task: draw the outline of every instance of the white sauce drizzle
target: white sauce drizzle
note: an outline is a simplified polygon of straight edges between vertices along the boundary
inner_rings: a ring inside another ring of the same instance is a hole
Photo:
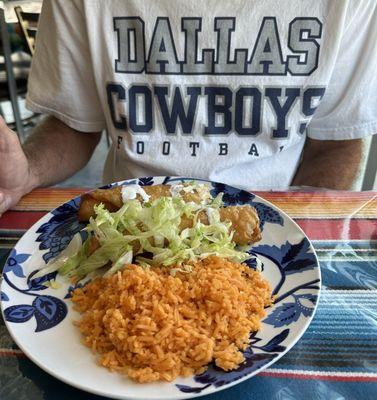
[[[170,186],[170,192],[173,198],[174,197],[179,197],[181,196],[181,192],[188,193],[192,193],[197,192],[200,198],[200,204],[204,205],[211,197],[207,186],[203,184],[199,184],[195,183],[191,185],[185,185],[181,183],[177,183]]]
[[[141,186],[137,184],[133,184],[131,185],[127,185],[122,187],[122,200],[124,204],[127,200],[131,200],[136,199],[137,195],[139,194],[145,202],[149,201],[150,196],[149,196]]]
[[[193,193],[197,186],[191,185],[184,186],[183,184],[179,183],[178,183],[170,186],[170,192],[172,196],[172,197],[176,197],[180,196],[180,192],[182,191],[186,193]]]
[[[211,224],[218,222],[218,214],[217,210],[214,209],[209,207],[206,207],[205,209],[207,216],[209,225],[213,225]]]

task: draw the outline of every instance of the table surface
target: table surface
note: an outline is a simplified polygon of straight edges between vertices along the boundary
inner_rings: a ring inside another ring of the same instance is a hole
[[[313,243],[321,265],[323,284],[318,309],[309,329],[292,349],[272,366],[258,375],[232,388],[203,398],[203,400],[264,399],[375,399],[377,391],[377,192],[266,192],[258,194],[275,204],[293,218],[301,226]],[[0,400],[55,400],[66,399],[70,396],[75,399],[94,399],[101,398],[75,389],[53,378],[29,361],[13,342],[0,317]],[[81,193],[85,189],[39,189],[24,198],[16,208],[0,217],[0,271],[11,248],[28,228],[49,210]]]

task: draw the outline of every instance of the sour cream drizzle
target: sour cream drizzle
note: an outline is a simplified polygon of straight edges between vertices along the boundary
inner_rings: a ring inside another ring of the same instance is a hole
[[[182,191],[188,193],[193,193],[196,187],[192,185],[184,186],[183,184],[179,183],[178,183],[170,186],[170,192],[172,196],[172,197],[176,197],[180,196],[180,192]]]
[[[149,201],[150,196],[149,196],[141,186],[137,184],[131,184],[133,185],[129,185],[123,186],[121,191],[122,195],[122,200],[124,203],[128,200],[131,200],[136,199],[137,195],[139,194],[145,202]]]

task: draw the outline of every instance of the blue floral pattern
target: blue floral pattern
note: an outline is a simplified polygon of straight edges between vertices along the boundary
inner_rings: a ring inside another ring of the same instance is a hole
[[[254,247],[248,252],[251,254],[257,256],[262,255],[274,263],[279,269],[281,276],[279,284],[274,288],[273,293],[275,295],[277,294],[285,282],[288,275],[299,273],[316,268],[318,267],[315,255],[311,250],[310,243],[307,238],[303,238],[298,244],[292,244],[287,241],[280,247],[273,245],[262,245]],[[281,295],[278,299],[282,300]]]
[[[276,308],[263,322],[272,325],[276,328],[289,325],[293,322],[297,321],[302,314],[305,318],[311,316],[314,310],[314,307],[317,301],[317,296],[313,294],[310,293],[306,294],[302,294],[296,295],[292,294],[293,299],[294,297],[294,302],[288,302]],[[303,303],[303,300],[307,300],[307,302],[311,303],[311,307]]]
[[[74,290],[78,288],[81,288],[85,285],[81,282],[77,282],[75,285],[71,285],[68,287],[67,294],[63,297],[66,299],[67,299],[71,298]]]
[[[36,327],[35,332],[43,331],[51,328],[59,324],[67,316],[67,306],[63,301],[56,297],[48,295],[40,295],[34,292],[47,289],[46,282],[56,279],[57,272],[50,273],[38,278],[33,278],[37,270],[30,273],[26,280],[27,285],[26,289],[21,288],[15,284],[9,276],[12,273],[19,277],[25,278],[24,272],[21,264],[29,258],[30,254],[18,254],[14,248],[4,268],[3,278],[9,287],[22,294],[35,297],[31,305],[27,304],[20,304],[11,306],[4,309],[4,316],[7,321],[15,323],[23,323],[29,321],[33,316],[36,321]],[[9,301],[9,296],[5,293],[1,291],[1,301]]]
[[[252,194],[243,190],[238,189],[221,183],[212,183],[213,187],[211,191],[212,196],[215,197],[220,193],[223,193],[223,200],[226,205],[238,205],[249,204],[256,196]]]
[[[276,263],[279,267],[286,275],[304,271],[315,268],[317,264],[314,253],[310,251],[310,242],[305,238],[296,244],[289,243],[287,240],[281,247],[266,245],[257,246],[252,249],[251,253],[262,254],[267,256]]]
[[[0,292],[0,299],[2,302],[9,301],[9,297],[3,292]]]
[[[246,264],[251,268],[255,270],[257,269],[258,261],[257,262],[257,257],[254,257],[249,259],[244,262]],[[265,270],[264,269],[264,265],[265,264],[261,263],[261,271]]]
[[[259,216],[261,229],[268,230],[280,226],[288,232],[281,230],[281,239],[272,242],[264,241],[249,250],[250,254],[258,257],[262,262],[262,269],[265,273],[274,268],[276,279],[273,289],[275,304],[267,310],[267,315],[263,322],[264,330],[251,334],[250,345],[244,353],[245,361],[238,369],[226,372],[212,365],[202,374],[193,377],[192,385],[176,383],[175,387],[180,392],[188,394],[208,394],[212,388],[219,388],[252,375],[264,368],[285,352],[292,344],[293,327],[312,317],[317,303],[320,283],[317,261],[311,245],[305,236],[297,231],[290,236],[289,229],[283,225],[287,218],[274,207],[251,193],[219,183],[210,182],[212,195],[216,196],[220,192],[224,193],[223,199],[226,205],[237,205],[249,204],[255,208]],[[57,296],[48,283],[57,279],[56,272],[34,279],[35,272],[23,265],[31,256],[25,252],[21,241],[9,256],[3,272],[3,284],[1,293],[1,302],[10,302],[10,306],[4,309],[4,316],[7,321],[18,324],[34,322],[34,330],[38,333],[55,327],[63,321],[68,311],[66,302],[71,296],[74,289],[81,287],[86,283],[78,282],[75,286],[70,285]],[[80,199],[76,198],[59,207],[50,214],[49,220],[38,227],[35,232],[37,236],[36,241],[39,249],[44,251],[42,258],[46,263],[61,252],[68,244],[74,235],[84,227],[76,220]],[[170,184],[176,181],[192,180],[192,178],[146,177],[105,186],[125,185],[138,183],[143,186],[157,184]],[[257,266],[255,257],[246,262],[253,270]],[[23,296],[19,303],[14,305],[15,292]]]
[[[258,216],[260,220],[260,227],[262,231],[266,222],[283,226],[284,224],[284,220],[279,212],[268,205],[261,203],[252,201],[252,202],[248,203],[255,208],[258,214]]]
[[[35,310],[33,306],[25,304],[21,304],[19,305],[13,306],[6,308],[4,312],[5,318],[7,321],[19,323],[28,321],[33,315]]]
[[[10,322],[19,323],[26,322],[34,316],[37,324],[36,327],[35,332],[40,332],[52,328],[61,322],[65,317],[67,313],[67,305],[61,300],[52,296],[37,296],[33,301],[32,305],[22,304],[9,307],[4,310],[5,319]]]
[[[20,278],[24,278],[25,276],[22,269],[21,264],[27,260],[30,256],[30,254],[21,254],[23,253],[17,254],[17,253],[16,249],[13,249],[10,254],[6,263],[3,270],[3,273],[7,273],[11,272],[15,275]]]
[[[34,299],[33,304],[32,304],[35,310],[34,315],[36,319],[37,323],[36,332],[44,331],[53,327],[60,323],[65,317],[67,313],[67,307],[64,301],[52,296],[39,296]]]
[[[46,289],[49,287],[45,285],[48,284],[46,283],[52,281],[56,280],[57,272],[57,271],[50,273],[38,278],[33,278],[33,277],[37,271],[37,270],[30,274],[27,280],[29,290],[37,291]]]
[[[51,259],[57,256],[60,252],[66,248],[74,235],[81,230],[82,230],[85,224],[79,222],[77,216],[80,200],[78,197],[52,211],[53,216],[48,222],[41,225],[36,232],[40,234],[37,239],[37,242],[40,242],[39,249],[42,250],[48,250],[43,256],[43,258],[46,263]]]
[[[141,178],[138,180],[138,184],[141,186],[148,186],[153,185],[154,182],[153,177],[143,177],[145,178]]]

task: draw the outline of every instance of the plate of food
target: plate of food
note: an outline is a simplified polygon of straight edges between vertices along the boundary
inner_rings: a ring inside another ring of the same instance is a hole
[[[87,193],[64,204],[49,213],[28,230],[11,252],[4,267],[1,287],[2,313],[10,334],[21,349],[36,364],[55,377],[75,387],[96,394],[119,399],[184,399],[210,394],[237,384],[265,369],[288,351],[304,333],[313,317],[318,301],[321,279],[319,265],[312,245],[298,225],[274,205],[251,193],[220,183],[177,177],[147,177],[115,183]]]

